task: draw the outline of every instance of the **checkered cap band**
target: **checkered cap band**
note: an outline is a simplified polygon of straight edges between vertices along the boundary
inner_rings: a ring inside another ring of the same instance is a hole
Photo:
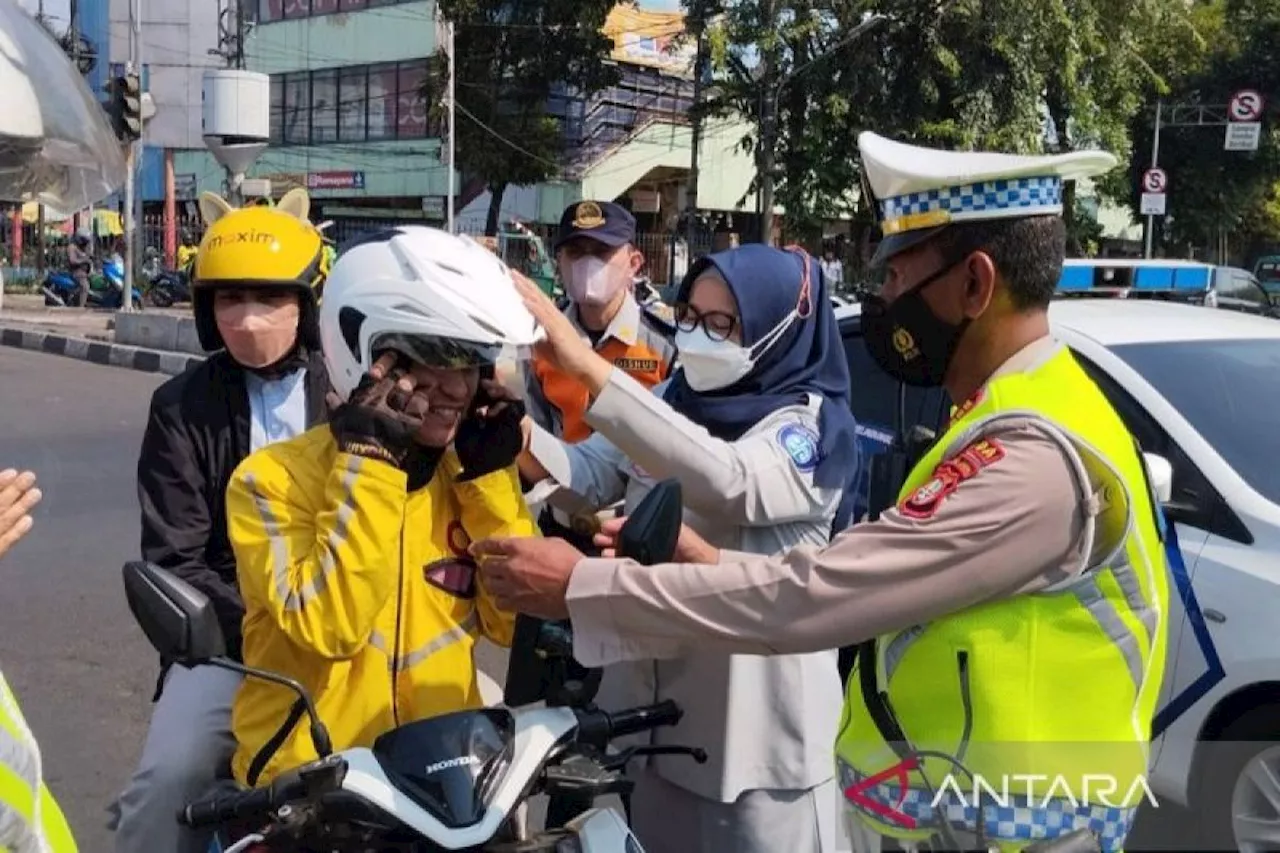
[[[999,803],[988,800],[981,810],[985,837],[992,840],[1014,842],[1029,842],[1051,839],[1086,828],[1096,835],[1104,853],[1120,853],[1137,815],[1138,808],[1121,808],[1090,804],[1066,798],[1028,797],[1011,792]],[[942,811],[949,825],[956,830],[976,834],[980,817],[972,796],[966,796],[967,803],[947,792],[948,802],[941,802],[936,810],[932,804],[933,796],[925,790],[908,787],[904,795],[901,785],[884,782],[861,789],[860,796],[883,806],[888,810],[912,818],[922,830],[935,825]],[[867,778],[840,760],[839,767],[842,790],[847,790]],[[883,823],[885,819],[846,797],[844,805],[855,813]]]
[[[888,198],[881,201],[883,220],[888,222],[940,211],[947,213],[950,219],[960,220],[982,218],[980,214],[1010,211],[1024,212],[1028,215],[1043,212],[1060,212],[1062,203],[1062,180],[1053,176],[995,180],[962,186],[937,189]]]

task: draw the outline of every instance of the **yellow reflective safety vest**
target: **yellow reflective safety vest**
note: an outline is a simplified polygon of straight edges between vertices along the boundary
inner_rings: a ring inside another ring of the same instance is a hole
[[[0,673],[0,850],[9,853],[75,853],[77,848],[63,813],[43,782],[39,748],[4,677]]]
[[[1166,565],[1151,487],[1136,443],[1107,400],[1064,346],[1057,346],[1029,370],[998,377],[956,411],[946,432],[907,477],[900,501],[932,479],[938,466],[970,447],[1002,420],[1035,418],[1062,447],[1089,493],[1087,532],[1094,539],[1085,571],[1052,588],[982,605],[876,639],[875,689],[863,692],[859,672],[851,676],[836,752],[839,778],[850,815],[873,833],[909,841],[931,837],[944,818],[951,829],[1010,851],[1087,826],[1100,836],[1104,850],[1119,850],[1141,803],[1152,797],[1146,781],[1150,727],[1164,671],[1168,593]],[[884,720],[894,721],[909,747],[884,737],[894,731]]]

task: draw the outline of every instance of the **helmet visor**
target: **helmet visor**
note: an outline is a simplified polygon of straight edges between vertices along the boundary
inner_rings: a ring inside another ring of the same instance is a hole
[[[423,366],[442,369],[459,369],[492,367],[505,360],[523,360],[528,354],[520,351],[526,349],[509,346],[477,343],[458,339],[398,333],[387,333],[379,335],[371,341],[370,348],[374,358],[387,351],[394,351]]]

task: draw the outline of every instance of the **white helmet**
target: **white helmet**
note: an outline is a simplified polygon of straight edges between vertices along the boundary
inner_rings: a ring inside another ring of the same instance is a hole
[[[515,289],[508,268],[497,256],[469,238],[422,226],[402,226],[372,233],[344,246],[328,277],[320,312],[320,331],[325,362],[333,388],[345,401],[375,360],[374,353],[392,349],[428,366],[492,368],[501,360],[529,358],[531,347],[543,337],[542,331]]]

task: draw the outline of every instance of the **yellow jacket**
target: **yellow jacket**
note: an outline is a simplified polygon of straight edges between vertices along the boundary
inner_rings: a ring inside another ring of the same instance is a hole
[[[273,444],[251,455],[235,470],[227,492],[228,525],[246,609],[243,652],[245,664],[294,677],[310,691],[337,749],[370,745],[379,734],[413,720],[481,705],[472,648],[479,634],[509,646],[514,616],[498,608],[473,574],[467,550],[471,541],[493,535],[529,536],[538,530],[523,499],[515,466],[464,483],[457,480],[461,466],[455,453],[447,452],[429,485],[409,494],[404,472],[382,462],[340,453],[327,427],[318,427],[293,440]],[[287,718],[296,697],[289,689],[247,678],[233,705],[232,727],[238,743],[232,766],[237,780],[246,784],[252,760]],[[317,758],[307,726],[302,720],[270,759],[255,784],[264,784],[280,772]]]

